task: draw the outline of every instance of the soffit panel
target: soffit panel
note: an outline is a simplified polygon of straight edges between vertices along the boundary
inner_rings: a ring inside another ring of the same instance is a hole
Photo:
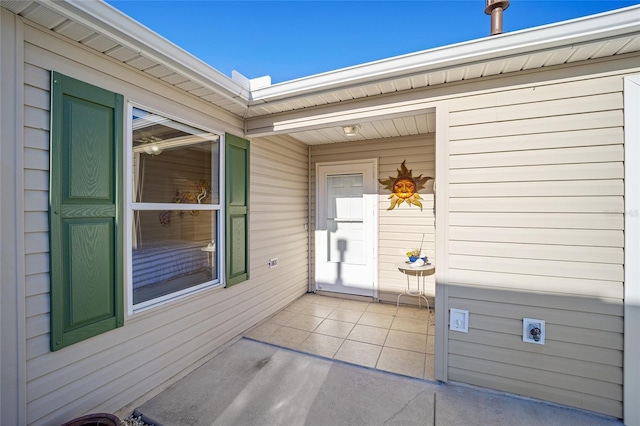
[[[418,115],[380,120],[360,123],[360,128],[355,136],[345,136],[342,126],[337,126],[300,132],[290,133],[291,136],[306,144],[311,145],[369,140],[433,133],[435,132],[435,112],[429,112]]]
[[[34,2],[32,2],[29,6],[20,13],[23,17],[51,30],[60,25],[68,19],[65,17]]]
[[[114,60],[124,63],[191,94],[216,105],[240,117],[244,116],[246,112],[246,103],[234,101],[205,87],[201,84],[193,81],[190,76],[171,69],[161,62],[127,46],[125,46],[109,37],[97,33],[93,26],[89,27],[83,23],[71,20],[51,9],[46,3],[42,4],[34,1],[16,1],[4,0],[1,6],[21,16],[25,19],[54,32],[70,40],[109,57]]]
[[[466,67],[462,68],[459,68],[447,71],[445,74],[445,78],[446,82],[455,82],[463,80],[466,72]]]
[[[575,52],[571,56],[569,61],[570,63],[577,62],[589,59],[597,52],[601,45],[601,43],[590,43],[574,48]]]
[[[622,39],[612,40],[608,41],[601,46],[597,52],[592,58],[598,58],[612,56],[617,54],[628,44],[632,42],[632,38],[624,38]]]
[[[118,46],[118,44],[112,40],[106,37],[100,35],[96,33],[94,33],[81,42],[82,44],[99,52],[103,53]]]
[[[74,22],[67,20],[65,22],[58,26],[53,29],[56,32],[74,41],[79,42],[87,38],[96,32],[84,26]]]
[[[124,63],[137,57],[139,53],[127,47],[121,45],[117,45],[117,46],[103,53],[116,60]]]
[[[183,83],[188,82],[188,78],[187,78],[183,75],[173,72],[173,74],[167,76],[162,78],[162,80],[172,85],[178,86],[176,85]]]
[[[624,54],[629,53],[636,52],[640,50],[640,37],[635,37],[630,39],[628,43],[617,53],[620,54]]]
[[[395,83],[395,87],[396,91],[400,91],[409,90],[413,88],[414,88],[413,83],[411,78],[404,78],[406,79],[396,80]]]
[[[172,70],[165,66],[160,64],[156,64],[146,69],[145,68],[145,72],[153,76],[162,80],[167,81],[166,79],[175,74]]]
[[[156,61],[151,60],[143,56],[138,56],[126,62],[129,65],[139,70],[144,71],[148,69],[153,68],[158,65]]]
[[[495,66],[488,66],[485,70],[483,77],[498,75],[508,73],[521,71],[526,65],[531,55],[523,56],[512,58],[502,61],[494,61]]]
[[[566,48],[552,51],[547,63],[542,65],[546,67],[556,64],[563,64],[567,63],[574,53],[574,49],[568,47]]]

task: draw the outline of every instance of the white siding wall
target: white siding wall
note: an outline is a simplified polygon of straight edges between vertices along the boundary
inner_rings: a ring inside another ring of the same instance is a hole
[[[307,148],[300,143],[282,138],[254,140],[251,144],[250,280],[227,289],[213,289],[127,318],[123,327],[52,353],[49,349],[49,290],[48,193],[49,99],[50,71],[54,70],[119,93],[142,104],[201,125],[242,134],[237,122],[213,108],[146,77],[132,69],[126,69],[33,28],[27,28],[25,48],[24,208],[25,216],[27,407],[27,423],[32,424],[58,424],[87,412],[104,411],[113,412],[143,396],[155,388],[182,375],[200,365],[217,348],[307,291],[307,233],[304,228],[307,217]],[[279,257],[279,267],[268,269],[267,260],[272,257]]]
[[[623,282],[624,216],[622,75],[610,76],[544,84],[457,99],[449,104],[449,174],[448,307],[470,310],[469,333],[448,332],[448,379],[516,393],[622,417]],[[546,320],[546,342],[544,346],[522,342],[522,317]]]
[[[390,211],[389,191],[377,182],[378,194],[379,233],[378,262],[379,297],[381,301],[396,303],[398,294],[406,288],[406,279],[394,265],[398,262],[406,260],[405,253],[410,249],[419,247],[424,233],[424,250],[431,261],[435,261],[435,237],[433,206],[433,180],[429,180],[419,192],[422,198],[423,209],[404,203]],[[312,181],[315,185],[315,167],[316,163],[378,158],[378,178],[386,180],[390,177],[396,178],[402,162],[406,160],[406,167],[411,170],[413,177],[422,176],[435,177],[434,135],[422,135],[402,138],[337,144],[315,145],[311,146],[311,169],[313,174]],[[432,297],[435,293],[434,276],[429,276],[426,281],[427,290]],[[402,303],[417,303],[417,298],[403,297]],[[311,190],[315,206],[315,186]]]

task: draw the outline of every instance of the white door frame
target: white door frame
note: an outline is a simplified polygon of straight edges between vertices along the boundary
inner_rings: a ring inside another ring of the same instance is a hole
[[[349,161],[340,161],[316,163],[315,168],[315,191],[316,195],[315,206],[315,216],[314,273],[312,287],[316,292],[317,288],[316,277],[318,265],[318,246],[319,238],[324,238],[320,234],[326,227],[326,223],[320,223],[321,217],[320,211],[321,207],[321,200],[326,197],[326,193],[321,192],[324,186],[320,180],[320,167],[370,165],[372,170],[374,186],[373,193],[371,194],[364,193],[365,212],[370,212],[372,216],[371,227],[364,232],[370,235],[372,242],[372,260],[373,298],[377,300],[379,288],[378,281],[378,196],[376,183],[378,179],[378,158],[364,159]]]

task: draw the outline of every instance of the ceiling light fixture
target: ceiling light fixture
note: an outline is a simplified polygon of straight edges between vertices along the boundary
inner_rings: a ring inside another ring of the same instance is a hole
[[[351,125],[347,126],[344,126],[343,129],[345,135],[348,136],[353,136],[357,135],[360,125]]]
[[[142,150],[143,148],[144,152],[150,155],[159,155],[162,151],[162,150],[158,145],[154,144],[144,144]]]
[[[150,155],[159,155],[163,149],[157,144],[163,141],[161,138],[154,136],[150,136],[141,138],[136,141],[140,143],[137,148],[141,150]],[[136,150],[134,147],[134,153]]]

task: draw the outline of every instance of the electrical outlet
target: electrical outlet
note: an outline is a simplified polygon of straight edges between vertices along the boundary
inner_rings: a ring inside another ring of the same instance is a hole
[[[468,333],[469,311],[455,308],[450,308],[450,330]]]
[[[273,268],[277,266],[278,266],[278,258],[273,258],[269,260],[269,268]]]
[[[544,345],[545,343],[545,321],[539,319],[523,318],[523,341],[525,342]]]

